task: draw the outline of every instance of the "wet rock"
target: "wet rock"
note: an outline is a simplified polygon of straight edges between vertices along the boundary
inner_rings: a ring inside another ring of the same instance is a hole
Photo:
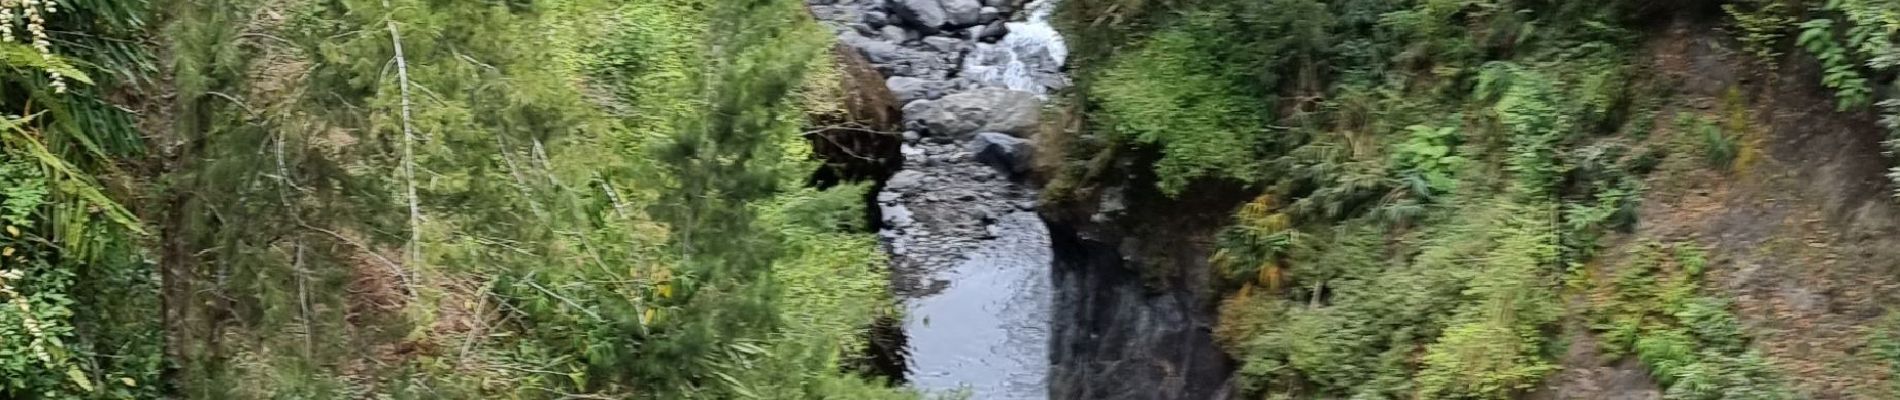
[[[979,24],[985,21],[980,20],[982,4],[977,0],[940,0],[940,4],[944,12],[949,26],[966,26]]]
[[[901,43],[911,40],[914,36],[912,32],[895,25],[886,25],[878,29],[880,30],[878,36],[888,41],[895,43]]]
[[[1031,167],[1034,154],[1034,148],[1027,140],[993,132],[984,132],[976,134],[967,147],[975,154],[974,159],[978,162],[989,165],[1015,176],[1019,176],[1029,171]]]
[[[940,98],[950,84],[944,81],[933,80],[904,76],[894,76],[886,79],[886,85],[895,96],[900,104],[907,104],[914,101]]]
[[[902,76],[915,77],[933,80],[943,80],[948,78],[951,72],[958,64],[954,56],[938,52],[905,47],[887,43],[892,47],[883,49],[882,61],[872,60],[879,70],[888,76]],[[867,58],[871,57],[867,51]]]
[[[886,183],[886,189],[894,191],[904,191],[920,187],[925,176],[922,172],[911,170],[904,170],[893,175]]]
[[[1034,93],[994,88],[985,88],[948,95],[938,100],[910,102],[902,108],[906,120],[920,122],[932,135],[964,138],[979,132],[996,132],[1021,137],[1033,135],[1040,118],[1040,101]]]
[[[913,28],[926,33],[934,33],[949,22],[948,16],[942,3],[938,0],[892,0],[891,5],[893,11]]]
[[[897,228],[901,228],[909,226],[915,222],[913,215],[907,207],[900,205],[888,205],[879,207],[883,217],[883,222],[888,226]]]
[[[981,24],[987,24],[1001,21],[1001,12],[998,8],[986,6],[981,8],[979,12],[978,23]]]
[[[870,37],[854,31],[839,34],[841,42],[854,48],[872,63],[889,63],[900,57],[899,53],[905,50],[896,44],[891,42]]]
[[[1007,35],[1008,31],[1007,25],[1002,21],[998,20],[990,23],[979,30],[974,34],[976,40],[987,43],[994,43],[1000,40]]]
[[[871,26],[879,28],[890,25],[890,20],[887,14],[881,11],[871,10],[862,12],[860,21]]]
[[[959,53],[964,50],[965,45],[963,41],[953,38],[941,36],[932,36],[923,38],[923,43],[939,52],[946,53]]]
[[[1108,189],[1101,198],[1098,208],[1100,212],[1113,214],[1122,212],[1126,210],[1126,186],[1115,186]]]

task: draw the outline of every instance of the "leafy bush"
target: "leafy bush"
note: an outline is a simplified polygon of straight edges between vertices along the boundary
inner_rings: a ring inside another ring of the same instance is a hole
[[[1255,161],[1266,140],[1262,117],[1265,110],[1235,87],[1234,77],[1224,75],[1214,67],[1221,64],[1201,48],[1219,46],[1205,41],[1218,37],[1221,26],[1216,25],[1224,16],[1211,11],[1187,16],[1188,26],[1164,30],[1138,44],[1131,53],[1118,57],[1090,90],[1101,106],[1103,124],[1125,140],[1161,147],[1163,157],[1154,167],[1160,179],[1160,188],[1169,193],[1179,193],[1191,178],[1217,177],[1249,181],[1260,177]]]
[[[1648,242],[1637,245],[1629,254],[1626,263],[1618,266],[1612,279],[1594,289],[1606,299],[1592,306],[1593,328],[1600,332],[1604,350],[1610,355],[1631,354],[1642,362],[1665,388],[1665,397],[1669,399],[1795,399],[1785,382],[1758,352],[1749,348],[1749,340],[1735,316],[1729,312],[1727,302],[1701,293],[1700,278],[1708,262],[1704,249],[1693,243],[1664,244]]]
[[[1458,131],[1452,127],[1434,127],[1422,125],[1412,125],[1405,129],[1410,133],[1405,142],[1401,142],[1396,150],[1394,165],[1399,168],[1408,170],[1408,179],[1415,179],[1425,182],[1431,190],[1427,194],[1446,194],[1457,190],[1456,174],[1464,167],[1467,159],[1453,153],[1459,141]]]

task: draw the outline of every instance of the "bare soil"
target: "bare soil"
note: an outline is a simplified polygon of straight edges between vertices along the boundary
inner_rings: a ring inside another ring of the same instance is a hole
[[[1744,161],[1735,171],[1673,170],[1667,166],[1649,179],[1637,231],[1603,254],[1621,254],[1629,245],[1647,240],[1672,241],[1692,240],[1712,247],[1711,262],[1703,287],[1709,293],[1734,300],[1733,308],[1757,347],[1792,383],[1801,398],[1824,399],[1895,398],[1888,390],[1890,370],[1863,355],[1870,328],[1897,299],[1895,271],[1900,262],[1900,217],[1884,172],[1891,161],[1880,152],[1884,134],[1868,111],[1838,112],[1830,91],[1818,85],[1818,66],[1796,49],[1773,69],[1743,53],[1714,22],[1678,21],[1645,45],[1657,83],[1673,86],[1675,96],[1658,118],[1651,140],[1669,140],[1677,134],[1671,125],[1676,113],[1694,113],[1719,120],[1738,110],[1723,110],[1732,90],[1743,100],[1748,128],[1742,135]],[[1660,398],[1637,362],[1602,358],[1588,329],[1573,323],[1565,329],[1572,346],[1562,361],[1564,368],[1537,397],[1556,399],[1649,399]]]

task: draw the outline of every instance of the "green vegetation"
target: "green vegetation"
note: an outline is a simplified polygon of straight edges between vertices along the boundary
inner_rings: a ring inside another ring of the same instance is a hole
[[[1798,44],[1821,62],[1823,68],[1821,79],[1823,85],[1834,90],[1840,110],[1862,109],[1871,104],[1878,106],[1883,122],[1888,131],[1887,140],[1882,143],[1890,159],[1900,150],[1900,122],[1900,99],[1894,98],[1890,90],[1879,90],[1875,85],[1885,84],[1892,88],[1892,79],[1871,79],[1867,77],[1891,75],[1900,65],[1900,4],[1886,1],[1852,0],[1832,0],[1811,5],[1812,19],[1799,23],[1802,30],[1797,40]],[[1900,166],[1894,166],[1888,174],[1896,197],[1900,197]]]
[[[126,198],[118,162],[141,154],[143,147],[129,114],[107,103],[105,98],[136,83],[151,63],[147,52],[121,44],[136,38],[147,3],[140,1],[75,1],[32,5],[7,2],[0,11],[11,16],[0,21],[5,38],[0,47],[0,127],[0,291],[0,363],[0,398],[157,398],[159,377],[164,365],[156,282],[139,241],[145,230],[114,198]]]
[[[0,398],[912,398],[916,395],[846,369],[873,320],[892,313],[881,256],[864,222],[863,183],[818,190],[801,186],[817,162],[801,134],[808,113],[837,108],[829,36],[790,0],[712,1],[540,0],[469,4],[408,0],[283,1],[251,0],[178,1],[147,8],[143,1],[56,2],[47,55],[28,45],[1,44],[4,157],[0,157],[0,338],[0,365]]]
[[[1694,243],[1662,244],[1648,241],[1634,246],[1623,263],[1592,290],[1595,295],[1604,298],[1591,310],[1593,329],[1601,332],[1602,350],[1611,355],[1629,354],[1642,361],[1665,388],[1665,397],[1671,399],[1787,399],[1796,398],[1779,375],[1757,351],[1748,348],[1749,340],[1735,316],[1728,311],[1728,302],[1706,294],[1700,287],[1701,277],[1708,263],[1705,250]]]
[[[1238,384],[1256,398],[1327,398],[1508,399],[1529,393],[1562,368],[1565,342],[1556,338],[1560,321],[1571,312],[1563,277],[1579,273],[1635,224],[1646,176],[1667,161],[1724,172],[1744,167],[1754,155],[1746,136],[1747,106],[1733,92],[1720,120],[1677,111],[1677,125],[1657,127],[1668,90],[1635,60],[1646,4],[1490,0],[1440,1],[1250,2],[1208,0],[1166,5],[1074,0],[1064,11],[1078,49],[1105,45],[1095,40],[1126,40],[1134,45],[1079,59],[1077,103],[1088,118],[1081,133],[1114,143],[1106,151],[1151,152],[1157,191],[1173,197],[1194,197],[1190,183],[1245,185],[1263,193],[1234,213],[1233,224],[1220,232],[1211,260],[1227,292],[1216,337],[1241,364]],[[1675,398],[1776,398],[1787,393],[1775,370],[1753,351],[1723,304],[1697,301],[1662,311],[1611,346],[1668,346],[1623,352],[1644,361]],[[1791,24],[1784,4],[1730,6],[1757,57],[1771,58]],[[1050,190],[1079,188],[1105,174],[1071,169]],[[1106,152],[1069,155],[1085,160]]]
[[[867,182],[810,189],[805,175],[821,164],[801,133],[818,113],[836,117],[844,94],[829,35],[796,0],[45,0],[0,2],[0,213],[0,399],[355,398],[913,399],[920,396],[856,369],[873,321],[895,316],[882,254],[865,223]],[[1569,340],[1596,340],[1607,357],[1639,361],[1671,399],[1795,399],[1788,373],[1755,346],[1728,299],[1702,282],[1713,251],[1693,242],[1657,242],[1636,229],[1644,194],[1689,179],[1742,173],[1762,157],[1756,119],[1738,86],[1711,102],[1676,101],[1671,43],[1655,44],[1661,23],[1722,23],[1741,50],[1773,73],[1812,59],[1837,112],[1880,112],[1888,156],[1900,153],[1900,104],[1893,78],[1900,65],[1900,3],[1882,0],[1673,2],[1506,0],[1066,0],[1058,17],[1072,46],[1075,89],[1057,96],[1063,111],[1036,141],[1063,149],[1039,149],[1053,207],[1078,204],[1108,185],[1133,184],[1171,198],[1237,206],[1211,243],[1210,272],[1222,297],[1217,339],[1239,363],[1236,384],[1246,398],[1505,399],[1528,395],[1571,364]],[[1867,357],[1900,372],[1900,342],[1887,325],[1870,335]]]

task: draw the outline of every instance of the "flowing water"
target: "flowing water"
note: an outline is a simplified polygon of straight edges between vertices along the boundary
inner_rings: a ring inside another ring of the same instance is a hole
[[[1051,303],[1049,264],[1053,261],[1047,231],[1039,217],[1029,212],[1016,212],[999,219],[995,226],[1000,228],[998,237],[954,267],[935,275],[949,285],[936,294],[912,299],[908,305],[905,327],[909,337],[912,384],[931,391],[969,390],[972,399],[1030,400],[1047,399],[1048,331]]]
[[[931,391],[967,390],[972,399],[1035,400],[1048,399],[1049,327],[1053,297],[1050,272],[1052,257],[1047,227],[1032,211],[1017,211],[997,218],[990,229],[995,236],[950,269],[935,271],[931,278],[948,285],[934,294],[909,299],[905,327],[909,336],[912,385]],[[1068,85],[1060,67],[1068,54],[1061,37],[1049,23],[1056,0],[1041,0],[1027,5],[1022,20],[1005,23],[1010,32],[996,43],[980,43],[963,58],[959,75],[984,86],[1008,88],[1042,95]]]
[[[1067,86],[1067,79],[1060,70],[1068,55],[1065,42],[1050,22],[1058,0],[1038,0],[1026,5],[1026,17],[1020,21],[1006,23],[1009,33],[996,43],[980,43],[963,60],[961,75],[988,86],[1002,87],[1044,95],[1049,91]]]
[[[906,380],[914,387],[930,393],[968,393],[971,399],[1038,400],[1049,399],[1051,311],[1055,300],[1051,280],[1053,256],[1048,229],[1034,211],[1035,188],[976,160],[972,138],[937,136],[945,133],[913,132],[901,149],[902,166],[877,195],[883,247],[892,255],[893,290],[904,304],[904,351],[888,357],[904,359]],[[1005,88],[1042,96],[1069,85],[1061,69],[1068,52],[1059,33],[1048,23],[1057,0],[1035,0],[1004,16],[1007,33],[986,43],[993,28],[982,24],[947,30],[915,26],[918,16],[897,12],[928,11],[937,0],[808,0],[811,11],[888,78],[905,77],[927,88],[915,98],[934,99],[982,87]],[[1014,0],[964,0],[995,4]]]

